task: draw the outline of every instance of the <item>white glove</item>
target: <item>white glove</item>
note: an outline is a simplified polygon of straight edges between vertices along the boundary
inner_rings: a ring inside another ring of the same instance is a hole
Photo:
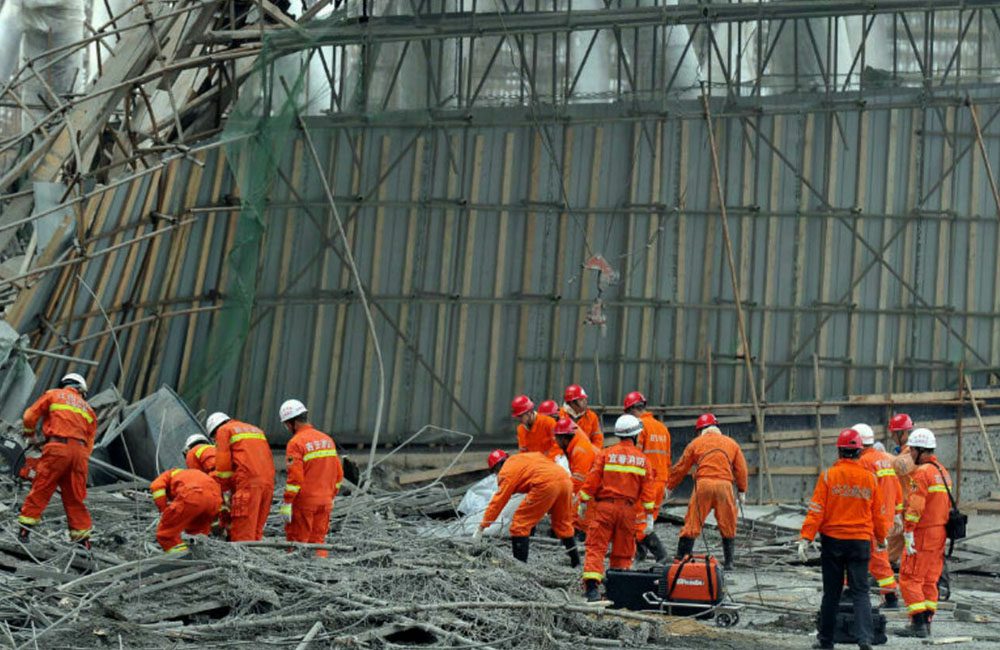
[[[672,493],[670,489],[665,489],[664,491],[664,495],[662,501],[663,502],[665,503],[670,497]]]
[[[654,516],[650,513],[646,518],[646,524],[643,535],[647,536],[653,533],[654,527]]]
[[[905,550],[907,554],[912,555],[916,555],[918,551],[917,550],[914,544],[914,535],[912,531],[908,532],[904,532],[903,535],[905,546]]]
[[[889,537],[897,535],[902,532],[903,526],[903,521],[902,514],[896,514],[894,518],[892,527],[890,528]]]
[[[581,519],[585,517],[587,506],[587,501],[581,501],[578,507],[577,512],[578,515]]]
[[[738,499],[740,506],[745,505],[746,501],[746,493],[744,492],[738,492]]]
[[[478,541],[482,539],[483,535],[484,529],[480,527],[477,527],[472,536],[472,537],[474,541]]]
[[[810,540],[803,538],[798,541],[797,550],[798,558],[803,562],[807,561],[806,549],[807,549],[810,543]]]
[[[887,541],[888,540],[885,539],[877,541],[876,546],[876,550],[879,552],[883,552],[887,550]]]
[[[286,503],[280,506],[279,511],[286,525],[291,523],[292,519],[292,503]]]

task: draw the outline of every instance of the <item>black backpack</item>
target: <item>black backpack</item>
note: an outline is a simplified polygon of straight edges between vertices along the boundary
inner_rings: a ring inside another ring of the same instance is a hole
[[[965,538],[967,533],[966,529],[967,525],[968,516],[960,512],[958,505],[951,492],[943,471],[940,466],[932,462],[931,464],[937,469],[940,474],[951,504],[948,519],[945,525],[946,535],[949,540],[948,558],[952,555],[955,541]]]

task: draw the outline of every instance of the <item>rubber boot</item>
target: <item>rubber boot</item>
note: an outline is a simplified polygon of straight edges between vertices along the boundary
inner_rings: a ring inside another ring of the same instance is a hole
[[[675,558],[679,560],[689,555],[693,552],[695,540],[693,538],[679,537],[678,540],[678,544]]]
[[[894,592],[888,592],[884,594],[884,601],[882,605],[882,609],[898,609],[899,605],[898,599],[898,595]]]
[[[575,537],[571,536],[566,538],[561,539],[561,541],[566,550],[569,560],[571,568],[577,568],[580,564],[580,557],[578,549],[576,545]]]
[[[514,558],[522,562],[527,563],[529,552],[530,538],[525,536],[526,537],[511,537],[512,547],[512,553]]]
[[[589,579],[585,581],[585,599],[589,602],[597,602],[601,600],[599,589],[599,580]]]
[[[911,617],[909,626],[900,630],[896,630],[896,635],[901,637],[916,638],[926,638],[930,635],[927,625],[927,616],[926,612],[921,612]]]
[[[662,564],[667,562],[669,558],[668,553],[662,542],[658,537],[656,533],[652,533],[644,539],[647,550],[648,549],[653,554],[655,562],[658,564]]]
[[[586,535],[585,531],[579,530],[575,532],[575,537],[578,542],[584,543],[586,540]]]
[[[25,524],[20,524],[18,532],[18,539],[22,544],[26,544],[29,542],[32,526]]]
[[[645,561],[648,555],[649,551],[647,544],[647,539],[636,540],[636,547],[635,562],[640,562]]]
[[[90,551],[92,547],[89,537],[85,538],[82,538],[74,540],[74,544],[81,547],[85,550]]]
[[[735,552],[735,538],[723,538],[722,540],[724,559],[724,570],[731,571],[735,569],[735,564],[734,560]]]

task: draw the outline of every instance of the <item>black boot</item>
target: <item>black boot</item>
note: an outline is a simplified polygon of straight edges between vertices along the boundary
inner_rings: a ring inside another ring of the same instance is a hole
[[[662,542],[655,533],[652,533],[645,538],[646,548],[653,554],[655,562],[658,564],[662,564],[667,562],[669,558],[668,554]]]
[[[887,592],[884,596],[884,601],[881,608],[888,609],[898,609],[899,605],[898,600],[898,595],[894,592]]]
[[[76,545],[83,548],[85,550],[90,551],[92,547],[91,548],[91,543],[89,537],[83,537],[85,538],[80,538],[73,540]]]
[[[723,538],[722,540],[724,559],[724,570],[731,571],[735,569],[734,557],[735,553],[735,538]]]
[[[566,550],[569,559],[570,565],[573,569],[580,565],[580,555],[575,541],[575,537],[571,536],[566,538],[561,539],[561,541]]]
[[[695,540],[693,538],[679,537],[678,542],[677,550],[675,558],[679,560],[689,555],[693,552]]]
[[[640,562],[645,561],[648,555],[647,539],[643,539],[641,540],[637,540],[636,545],[635,562]]]
[[[22,523],[19,527],[18,534],[18,539],[22,544],[26,544],[29,542],[32,526],[27,524]]]
[[[601,600],[601,597],[599,591],[599,586],[600,582],[597,580],[589,579],[585,581],[585,599],[589,602],[597,602]]]
[[[927,638],[929,634],[927,623],[927,612],[921,612],[911,617],[909,626],[900,630],[896,630],[896,635],[901,637],[916,638]]]
[[[530,537],[511,537],[513,557],[519,561],[527,563],[529,552]]]

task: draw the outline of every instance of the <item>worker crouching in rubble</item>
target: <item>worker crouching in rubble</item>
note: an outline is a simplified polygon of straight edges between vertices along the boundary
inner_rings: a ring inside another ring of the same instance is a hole
[[[888,525],[882,513],[882,501],[876,477],[859,460],[863,445],[861,435],[853,429],[844,429],[837,439],[839,460],[821,474],[817,481],[807,515],[802,527],[798,550],[799,559],[806,560],[806,549],[818,532],[822,538],[821,556],[823,589],[818,636],[814,648],[832,648],[838,610],[846,574],[856,625],[855,633],[859,648],[871,650],[873,627],[868,590],[868,569],[871,541],[876,538],[878,549],[884,549]]]
[[[222,498],[221,490],[217,481],[200,470],[186,469],[171,469],[163,473],[154,480],[150,486],[154,502],[161,513],[156,535],[157,541],[166,553],[180,553],[188,550],[188,544],[182,540],[181,533],[196,534],[210,534],[213,523],[217,524]]]
[[[207,416],[206,429],[216,442],[216,476],[222,483],[224,491],[232,493],[230,510],[231,524],[229,538],[232,542],[261,540],[273,495],[275,474],[272,453],[264,432],[252,425],[232,419],[224,413],[217,412]]]
[[[280,511],[286,523],[286,539],[293,542],[324,543],[329,528],[333,502],[341,486],[344,473],[334,442],[330,436],[315,429],[308,421],[307,410],[303,403],[291,398],[281,405],[279,414],[283,424],[292,436],[286,447],[287,476],[282,505]],[[328,557],[328,551],[324,549],[317,549],[316,557]]]
[[[475,539],[481,538],[483,531],[496,521],[511,497],[517,493],[525,493],[526,497],[515,512],[510,528],[513,557],[523,562],[528,562],[531,529],[548,513],[551,517],[552,530],[564,545],[572,567],[579,566],[580,560],[574,537],[572,500],[572,482],[565,470],[548,457],[538,452],[525,452],[510,456],[502,450],[494,450],[488,457],[489,470],[497,476],[498,488],[488,505],[481,522],[474,534]]]
[[[614,569],[627,569],[631,567],[636,548],[635,525],[635,509],[638,502],[647,513],[645,533],[653,532],[655,483],[648,469],[648,459],[633,443],[644,427],[639,419],[631,415],[621,415],[616,422],[615,433],[620,441],[598,453],[580,493],[580,515],[587,517],[586,555],[583,574],[586,598],[590,603],[600,600],[599,586],[604,576],[604,559],[610,543],[611,548],[610,567]]]

